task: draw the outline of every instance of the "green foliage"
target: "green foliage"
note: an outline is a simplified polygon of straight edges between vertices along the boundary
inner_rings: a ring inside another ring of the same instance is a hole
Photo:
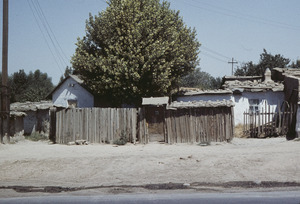
[[[191,72],[187,75],[181,78],[180,85],[180,86],[184,87],[188,87],[206,89],[216,89],[220,88],[222,82],[220,77],[215,78],[208,73],[202,71],[198,68]]]
[[[86,23],[86,35],[82,39],[78,39],[76,52],[72,58],[72,65],[76,71],[95,93],[109,98],[112,106],[118,106],[123,103],[139,105],[142,97],[160,96],[169,94],[176,85],[179,79],[195,68],[198,63],[197,57],[198,51],[200,45],[196,38],[196,32],[185,25],[178,12],[169,9],[170,4],[164,1],[161,3],[157,0],[109,0],[107,9],[96,16],[90,16]]]
[[[120,145],[125,145],[127,143],[128,139],[125,131],[122,131],[119,139],[114,140],[113,143],[113,144]]]
[[[71,67],[67,66],[63,75],[63,76],[60,77],[60,82],[61,82],[70,75],[74,74],[74,69]]]
[[[39,101],[43,100],[50,92],[53,89],[53,85],[51,80],[46,73],[39,72],[41,71],[39,70],[34,71],[36,72],[31,72],[27,75],[24,71],[25,70],[19,70],[19,72],[16,72],[11,75],[8,80],[8,85],[10,89],[11,98],[11,102]]]
[[[31,135],[27,136],[24,137],[28,140],[35,141],[44,140],[48,140],[48,137],[42,133],[36,132],[32,132]]]
[[[260,60],[258,64],[255,64],[251,61],[246,63],[240,68],[235,71],[234,75],[237,76],[260,76],[264,75],[266,69],[268,68],[271,70],[276,67],[284,68],[285,67],[290,63],[290,59],[286,58],[279,54],[273,55],[270,53],[266,53],[268,52],[264,49],[262,54],[260,56]]]

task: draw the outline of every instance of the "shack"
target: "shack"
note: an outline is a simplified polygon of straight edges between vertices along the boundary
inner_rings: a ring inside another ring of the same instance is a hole
[[[148,125],[149,142],[165,142],[165,135],[164,131],[165,127],[165,119],[164,121],[165,115],[165,111],[169,101],[169,97],[152,97],[148,98],[143,98],[142,100],[142,104],[144,108],[144,114],[146,119],[147,127]]]
[[[22,112],[26,114],[26,117],[25,115],[23,121],[24,129],[24,135],[29,135],[33,132],[43,132],[47,134],[49,134],[49,127],[50,117],[49,112],[51,107],[53,107],[53,103],[50,101],[42,101],[40,102],[26,102],[22,103],[16,102],[17,103],[12,103],[10,107],[11,111]]]

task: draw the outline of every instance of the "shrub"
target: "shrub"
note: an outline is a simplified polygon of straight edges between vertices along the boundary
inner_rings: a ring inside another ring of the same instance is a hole
[[[125,131],[122,131],[120,137],[121,138],[119,138],[115,140],[114,140],[113,144],[120,145],[125,145],[126,144],[128,139]]]
[[[47,140],[48,140],[48,138],[45,134],[37,132],[32,132],[31,135],[27,136],[25,136],[25,138],[32,141]]]

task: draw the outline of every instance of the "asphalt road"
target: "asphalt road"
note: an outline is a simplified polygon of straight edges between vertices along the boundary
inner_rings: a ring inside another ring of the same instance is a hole
[[[4,198],[0,198],[0,203],[6,204],[25,203],[23,204],[32,203],[99,203],[116,204],[123,203],[121,204],[138,203],[148,204],[159,203],[166,204],[173,203],[177,204],[206,203],[218,204],[220,203],[224,204],[228,203],[232,204],[249,203],[255,203],[290,204],[300,204],[300,191],[282,191],[278,192],[253,192],[231,193],[197,193],[175,194],[169,193],[171,194],[126,194],[112,195],[90,196],[54,196],[34,197]]]

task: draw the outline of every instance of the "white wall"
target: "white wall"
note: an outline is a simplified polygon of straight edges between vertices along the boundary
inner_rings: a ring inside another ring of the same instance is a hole
[[[270,110],[272,111],[276,111],[279,102],[280,106],[284,100],[284,93],[282,92],[278,92],[268,91],[266,92],[244,92],[240,95],[233,95],[231,99],[235,102],[234,111],[235,125],[242,124],[243,124],[243,114],[244,112],[249,110],[249,99],[259,99],[259,109],[260,111],[265,110],[265,105],[270,105]]]
[[[281,92],[265,91],[267,92],[244,92],[240,95],[219,94],[217,95],[205,95],[185,96],[181,96],[177,98],[177,101],[187,102],[190,101],[201,101],[199,100],[207,101],[212,100],[210,101],[215,101],[219,100],[220,101],[224,99],[227,100],[232,100],[235,104],[234,109],[234,113],[235,125],[239,124],[243,124],[243,114],[244,112],[249,110],[249,99],[259,99],[259,104],[260,110],[265,109],[265,104],[270,105],[271,111],[276,110],[278,103],[278,101],[281,105],[284,100],[284,94],[285,93]]]
[[[85,89],[73,79],[69,78],[53,93],[52,98],[53,104],[65,107],[68,107],[68,100],[77,100],[77,107],[81,108],[88,107],[93,107],[94,105],[94,98],[92,94]],[[74,86],[71,85],[74,84]]]

